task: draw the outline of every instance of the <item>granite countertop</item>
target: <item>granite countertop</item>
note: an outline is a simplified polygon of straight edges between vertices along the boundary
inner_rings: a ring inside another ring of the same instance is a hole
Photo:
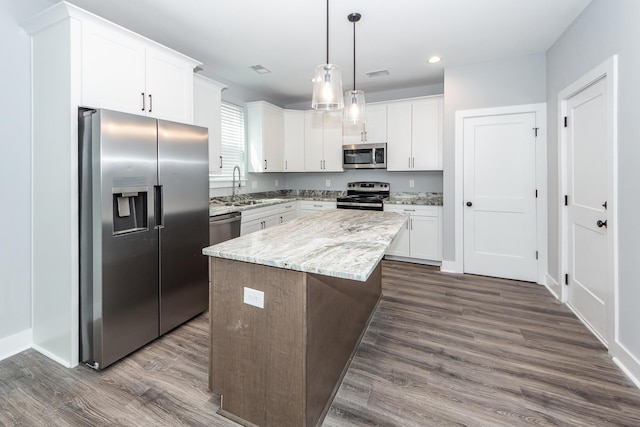
[[[438,206],[442,206],[443,202],[443,197],[442,193],[424,192],[391,192],[389,199],[385,201],[385,204],[408,204],[415,205]]]
[[[295,200],[328,201],[336,201],[337,197],[346,195],[346,191],[316,190],[283,190],[267,192],[242,194],[237,195],[233,202],[230,196],[217,197],[210,200],[209,213],[210,216],[218,215],[232,212],[243,211],[287,202]],[[442,193],[408,192],[391,192],[390,198],[384,204],[403,204],[437,206],[441,206],[443,203]],[[255,204],[248,204],[251,200]]]
[[[388,246],[407,220],[407,215],[398,213],[373,211],[340,209],[328,210],[230,240],[203,249],[203,254],[210,256],[341,278],[365,282],[382,258]]]

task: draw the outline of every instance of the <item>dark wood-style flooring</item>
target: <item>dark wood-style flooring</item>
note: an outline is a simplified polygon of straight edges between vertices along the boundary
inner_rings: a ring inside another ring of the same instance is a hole
[[[566,307],[556,301],[543,287],[534,284],[466,275],[442,274],[430,267],[385,261],[383,267],[383,298],[351,364],[323,425],[331,426],[640,426],[640,392],[612,362],[605,349]],[[0,426],[97,426],[116,425],[139,426],[231,426],[236,424],[215,414],[220,401],[207,390],[208,322],[205,313],[100,373],[82,366],[67,370],[31,349],[0,362]]]

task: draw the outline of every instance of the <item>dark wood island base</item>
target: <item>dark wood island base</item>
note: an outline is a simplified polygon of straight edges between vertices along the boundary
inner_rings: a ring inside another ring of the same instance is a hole
[[[220,258],[212,258],[212,284],[210,305],[211,333],[211,360],[209,384],[212,391],[221,396],[219,413],[243,425],[274,426],[313,426],[321,424],[381,296],[381,264],[379,263],[366,282],[345,279]],[[244,303],[244,286],[264,292],[264,309]]]

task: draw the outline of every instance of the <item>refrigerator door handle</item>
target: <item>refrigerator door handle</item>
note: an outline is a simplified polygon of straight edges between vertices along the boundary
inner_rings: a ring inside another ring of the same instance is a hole
[[[154,228],[156,229],[160,229],[164,228],[164,223],[163,200],[163,185],[154,185],[154,212],[155,220],[156,224]]]

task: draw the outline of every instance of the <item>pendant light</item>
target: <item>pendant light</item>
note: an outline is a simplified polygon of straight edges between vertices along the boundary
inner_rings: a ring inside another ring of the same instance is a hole
[[[363,90],[356,90],[356,32],[355,28],[361,17],[361,14],[357,13],[352,13],[348,15],[348,20],[353,23],[353,90],[345,92],[344,98],[343,122],[357,125],[366,123],[365,99]]]
[[[342,85],[340,70],[339,66],[329,63],[329,0],[327,0],[327,27],[326,36],[327,40],[326,49],[326,63],[316,66],[313,82],[312,108],[316,110],[322,110],[326,111],[333,110],[339,110],[343,108]]]

